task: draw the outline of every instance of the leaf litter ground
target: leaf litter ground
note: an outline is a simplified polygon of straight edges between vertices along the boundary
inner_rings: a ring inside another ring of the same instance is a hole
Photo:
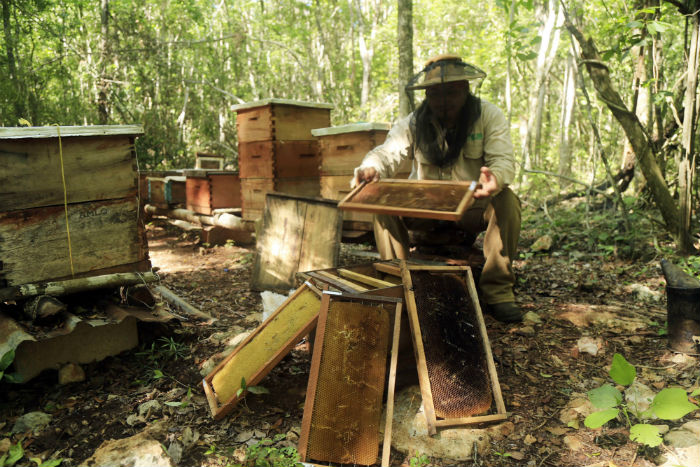
[[[157,221],[148,227],[150,253],[154,266],[159,267],[165,285],[193,305],[217,318],[211,325],[194,319],[152,335],[142,335],[140,348],[85,367],[86,381],[58,387],[55,372],[47,372],[23,386],[1,384],[0,437],[22,442],[29,457],[64,458],[64,465],[77,465],[89,458],[104,440],[125,438],[141,432],[148,423],[162,419],[167,426],[164,447],[179,443],[183,446],[180,466],[224,466],[244,461],[246,448],[264,439],[276,439],[276,446],[295,446],[299,434],[310,361],[308,345],[299,345],[260,383],[270,394],[250,395],[220,422],[212,420],[201,386],[202,372],[211,356],[224,351],[231,338],[258,325],[262,309],[260,295],[248,289],[254,250],[235,246],[206,248],[197,244],[197,238]],[[687,389],[698,385],[698,360],[689,362],[670,352],[663,332],[665,320],[664,280],[656,260],[636,261],[608,259],[586,254],[562,255],[540,253],[523,255],[515,264],[519,280],[516,293],[523,310],[540,317],[517,325],[503,325],[486,316],[487,326],[512,429],[485,452],[477,452],[469,463],[430,458],[431,465],[552,465],[569,466],[592,465],[650,465],[660,449],[642,449],[630,441],[627,428],[622,423],[591,431],[582,426],[583,417],[566,418],[562,413],[589,390],[609,381],[607,370],[614,353],[621,353],[638,368],[638,380],[656,389],[679,385]],[[15,418],[32,411],[49,412],[54,418],[45,430],[22,437],[8,434]],[[359,245],[342,245],[341,264],[357,263],[364,260],[350,253]],[[597,356],[579,350],[578,342],[582,337],[590,337],[598,346]],[[409,457],[394,451],[391,465],[409,465]],[[648,297],[633,295],[634,283],[648,288]],[[524,231],[522,244],[533,244],[536,233]],[[160,403],[139,414],[139,406],[154,399]]]

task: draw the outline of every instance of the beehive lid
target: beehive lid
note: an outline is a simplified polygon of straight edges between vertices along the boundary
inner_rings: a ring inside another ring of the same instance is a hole
[[[380,131],[389,131],[392,125],[388,123],[366,122],[362,122],[360,123],[355,123],[325,128],[313,129],[311,131],[312,135],[317,137],[334,135],[357,132]]]
[[[0,128],[0,139],[7,139],[54,138],[58,136],[64,137],[87,136],[118,136],[123,135],[136,136],[144,134],[143,125],[97,125],[93,126],[54,126],[32,127],[12,127]]]
[[[235,105],[231,107],[231,110],[237,111],[261,107],[273,104],[280,105],[287,105],[301,107],[328,109],[332,109],[334,105],[327,103],[320,103],[273,98],[269,98],[261,100],[245,103]]]
[[[183,169],[183,176],[188,177],[205,178],[210,175],[238,175],[239,171],[225,170],[201,169]]]

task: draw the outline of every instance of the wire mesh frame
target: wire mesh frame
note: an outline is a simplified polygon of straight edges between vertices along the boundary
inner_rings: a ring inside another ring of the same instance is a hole
[[[227,357],[214,368],[202,381],[203,388],[207,398],[212,416],[215,420],[219,420],[229,413],[242,398],[245,394],[236,395],[221,402],[214,389],[213,380],[216,375],[252,341],[265,330],[266,326],[287,309],[294,300],[305,291],[309,290],[317,295],[321,295],[321,291],[306,281],[297,291],[281,304],[275,312],[252,333]],[[318,313],[317,313],[282,344],[276,352],[246,380],[246,385],[251,386],[255,385],[267,375],[291,350],[303,337],[313,330],[317,323]]]
[[[358,294],[346,294],[335,292],[324,291],[321,300],[321,306],[315,340],[314,352],[312,358],[300,435],[298,446],[301,461],[306,462],[310,436],[312,419],[316,401],[317,386],[319,381],[321,362],[329,310],[332,300],[347,300],[363,302],[386,303],[395,303],[391,341],[391,347],[389,373],[387,384],[387,396],[386,413],[381,460],[381,467],[388,467],[390,460],[391,434],[392,430],[395,382],[397,368],[402,306],[403,298],[387,297]]]
[[[408,265],[403,259],[401,263],[401,276],[403,282],[407,309],[416,358],[419,381],[429,435],[437,434],[437,427],[444,427],[505,420],[508,416],[504,404],[492,353],[470,266],[426,266]],[[417,310],[411,275],[411,271],[427,271],[435,273],[455,273],[463,272],[465,281],[474,309],[485,354],[488,372],[496,408],[496,414],[454,418],[437,419],[429,377],[426,358]]]

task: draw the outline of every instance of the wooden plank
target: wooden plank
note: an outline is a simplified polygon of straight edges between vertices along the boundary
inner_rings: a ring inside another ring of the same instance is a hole
[[[71,276],[71,267],[66,228],[66,214],[63,206],[50,207],[0,213],[0,258],[3,275],[9,286],[57,279]],[[68,205],[68,217],[74,270],[75,274],[94,273],[102,269],[140,262],[148,259],[146,244],[139,218],[137,197]]]
[[[476,182],[460,182],[433,180],[408,180],[384,179],[377,182],[361,184],[339,203],[338,207],[342,210],[353,210],[378,214],[457,221],[473,202],[473,192],[477,185]]]
[[[256,250],[251,281],[251,289],[259,291],[270,290],[282,292],[292,287],[294,274],[298,271],[299,257],[301,251],[307,204],[270,195],[267,199],[262,221],[261,237],[256,240]],[[323,266],[333,266],[331,263]]]
[[[396,284],[386,281],[353,271],[346,269],[339,269],[337,270],[341,277],[343,277],[378,288],[385,287],[391,287]]]
[[[401,272],[407,309],[418,373],[420,387],[427,427],[429,435],[433,435],[437,433],[436,426],[436,418],[427,367],[424,349],[418,316],[410,271],[405,261],[400,261]]]
[[[336,203],[325,201],[321,202],[298,199],[307,206],[304,219],[304,225],[297,269],[293,272],[312,270],[322,268],[333,267],[337,266],[340,249],[342,230],[342,216],[336,208]]]
[[[303,449],[304,460],[308,459],[358,465],[370,465],[376,462],[379,451],[379,425],[381,416],[387,360],[391,338],[391,321],[398,305],[364,297],[350,298],[325,292],[320,316],[326,315],[324,320],[320,319],[312,361],[312,372],[310,376],[299,447]]]
[[[370,289],[354,283],[327,271],[321,271],[323,270],[315,272],[319,276],[312,276],[315,277],[321,276],[327,280],[329,284],[336,286],[340,286],[341,290],[345,290],[355,292],[366,292]],[[341,289],[344,285],[345,289]]]
[[[436,421],[436,427],[444,427],[459,426],[480,423],[484,423],[498,421],[503,421],[508,419],[508,413],[498,413],[498,414],[475,416],[450,419],[440,419]]]
[[[323,200],[297,197],[276,193],[267,194],[266,210],[263,217],[261,233],[257,241],[255,260],[250,286],[255,290],[287,290],[294,286],[294,276],[297,272],[334,267],[337,263],[339,251],[342,219],[333,202]]]
[[[208,397],[213,417],[218,420],[227,414],[242,397],[236,394],[241,385],[241,379],[245,378],[246,384],[252,386],[261,381],[271,370],[315,325],[318,317],[320,302],[318,295],[305,283],[298,289],[265,321],[249,336],[202,381]]]
[[[316,389],[320,374],[320,364],[322,356],[322,345],[326,336],[326,328],[328,316],[328,310],[330,302],[330,294],[323,293],[321,299],[320,308],[314,340],[316,344],[312,356],[303,413],[298,445],[298,452],[302,461],[307,461],[307,453],[312,417],[316,401]]]
[[[397,369],[399,347],[401,323],[401,318],[402,306],[397,304],[394,320],[394,325],[392,342],[389,375],[387,393],[386,414],[383,445],[382,448],[382,458],[381,467],[389,467],[390,463],[391,439],[392,433],[394,402],[395,384]]]
[[[388,263],[374,263],[375,270],[394,276],[401,277],[401,267],[394,264]]]
[[[138,185],[133,148],[133,138],[127,135],[117,136],[62,137],[60,152],[58,138],[42,139],[3,139],[0,135],[0,163],[4,167],[0,174],[0,212],[45,206],[62,205],[64,201],[64,186],[61,174],[61,158],[59,152],[63,154],[63,170],[65,174],[65,185],[68,203],[75,203],[98,200],[117,199],[136,195]]]
[[[499,381],[487,332],[475,285],[471,268],[466,270],[466,282],[479,325],[480,333],[485,351],[488,370],[491,381],[492,389],[497,410],[497,413],[501,415],[506,414],[506,410]]]
[[[95,125],[93,126],[67,126],[19,127],[0,127],[0,140],[5,139],[23,139],[46,138],[56,138],[60,132],[61,137],[90,136],[138,136],[144,133],[142,125]]]

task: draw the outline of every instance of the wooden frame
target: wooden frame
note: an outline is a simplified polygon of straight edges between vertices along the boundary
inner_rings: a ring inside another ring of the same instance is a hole
[[[402,259],[401,264],[401,274],[405,291],[407,311],[413,340],[420,385],[424,408],[429,434],[433,435],[437,433],[437,428],[487,422],[506,420],[508,416],[504,404],[492,353],[470,266],[427,266],[409,265]],[[452,273],[463,271],[465,275],[465,282],[474,308],[485,353],[487,368],[496,407],[496,414],[437,420],[435,412],[432,393],[429,378],[416,304],[411,275],[411,271],[426,271]]]
[[[342,210],[368,212],[387,215],[458,221],[473,202],[473,193],[477,185],[475,181],[469,182],[434,180],[414,180],[384,179],[377,182],[360,184],[338,203],[338,208]]]
[[[402,291],[400,294],[386,294],[382,292],[388,289],[402,287],[401,283],[395,283],[371,276],[367,274],[368,270],[380,271],[376,268],[378,263],[367,263],[341,268],[328,268],[311,271],[299,272],[297,276],[304,280],[312,281],[321,288],[321,284],[332,287],[343,293],[358,294],[364,294],[403,297]],[[395,276],[400,277],[400,270]]]
[[[331,299],[385,302],[395,303],[395,307],[389,364],[388,389],[384,435],[381,458],[381,467],[388,467],[390,460],[391,434],[393,418],[394,395],[396,371],[397,365],[402,303],[401,299],[362,295],[351,295],[334,292],[324,291],[322,295],[320,312],[310,373],[298,447],[301,460],[306,461],[312,426],[312,419],[316,401],[316,391],[319,379],[322,356],[326,334],[326,327]]]
[[[221,402],[215,391],[214,378],[235,358],[249,345],[266,331],[268,325],[278,318],[282,319],[282,314],[289,309],[293,311],[290,306],[303,292],[308,291],[320,296],[322,292],[307,282],[299,288],[265,321],[236,348],[231,354],[215,367],[213,371],[203,379],[202,383],[213,418],[218,420],[228,414],[242,397],[235,394]],[[318,309],[313,317],[291,332],[291,336],[286,339],[275,352],[268,356],[264,363],[253,372],[246,377],[246,385],[251,386],[255,385],[266,376],[299,341],[315,327],[318,317]],[[236,380],[233,385],[240,384]]]

